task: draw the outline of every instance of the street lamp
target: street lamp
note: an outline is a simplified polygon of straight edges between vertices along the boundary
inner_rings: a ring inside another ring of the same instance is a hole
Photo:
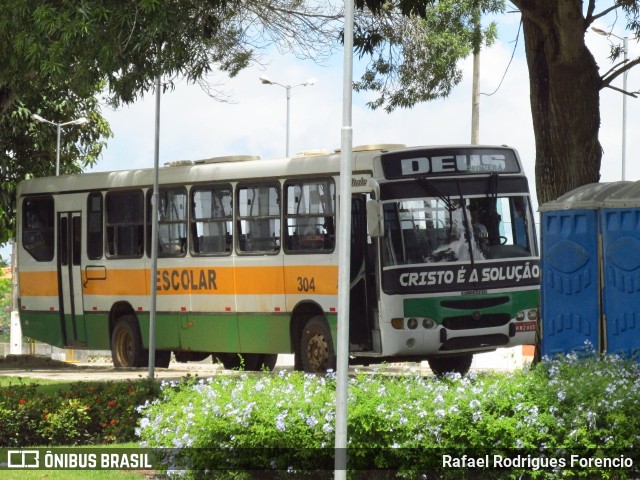
[[[286,156],[289,157],[289,148],[290,126],[290,93],[293,88],[300,86],[307,86],[314,85],[316,81],[315,78],[311,78],[304,82],[299,84],[293,85],[284,85],[278,82],[272,80],[265,76],[262,76],[258,78],[262,84],[269,85],[277,85],[285,88],[286,92],[287,106],[286,129]]]
[[[627,78],[628,70],[623,71],[623,114],[622,137],[622,166],[621,179],[625,181],[626,157],[626,129],[627,107]],[[615,37],[623,42],[623,63],[626,65],[628,58],[628,37],[621,37],[614,34],[592,26],[591,30],[600,35],[608,37]]]
[[[57,123],[46,119],[37,114],[32,114],[31,118],[39,122],[43,123],[47,123],[56,126],[57,132],[56,162],[56,176],[60,175],[59,174],[60,164],[60,147],[61,127],[65,126],[74,125],[83,125],[89,122],[85,117],[81,117],[77,119],[70,121],[61,123]]]

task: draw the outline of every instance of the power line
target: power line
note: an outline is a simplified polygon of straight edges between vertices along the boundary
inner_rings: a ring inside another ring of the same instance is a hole
[[[522,21],[521,19],[519,26],[514,46],[511,57],[503,75],[496,89],[491,93],[485,93],[481,92],[480,95],[493,96],[500,88],[504,80],[512,62],[514,58],[518,43],[519,39],[520,32],[522,27]]]

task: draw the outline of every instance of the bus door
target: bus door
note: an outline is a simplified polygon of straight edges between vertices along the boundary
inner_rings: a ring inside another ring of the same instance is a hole
[[[359,346],[364,350],[370,350],[372,346],[372,331],[374,324],[376,301],[375,276],[375,260],[374,244],[370,244],[367,237],[366,196],[362,194],[355,194],[352,199],[351,239],[350,292],[350,345]]]
[[[60,309],[60,318],[64,340],[66,346],[82,346],[86,344],[86,332],[84,324],[81,267],[81,239],[82,225],[80,212],[61,212],[58,216],[58,290]]]

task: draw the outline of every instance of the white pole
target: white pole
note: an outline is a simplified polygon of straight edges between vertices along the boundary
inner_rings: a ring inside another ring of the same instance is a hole
[[[56,158],[56,176],[59,176],[60,166],[60,152],[61,130],[61,125],[59,122],[57,125],[56,123],[57,131],[57,137]]]
[[[621,180],[625,181],[626,173],[626,131],[627,109],[627,78],[628,70],[625,70],[623,74],[623,114],[622,137],[622,165]],[[628,37],[625,36],[623,39],[623,46],[624,60],[625,68],[627,63],[628,55]]]
[[[480,105],[479,88],[480,66],[480,51],[473,53],[473,72],[472,95],[472,117],[471,140],[471,144],[475,145],[479,144],[479,127]]]
[[[354,10],[353,0],[345,0],[343,83],[343,114],[341,134],[340,193],[339,242],[338,262],[339,262],[337,341],[336,429],[335,434],[335,480],[346,480],[347,462],[347,411],[348,387],[349,329],[350,269],[351,223],[352,140],[352,89],[353,67],[353,32]]]
[[[12,309],[10,315],[10,354],[21,355],[22,353],[22,345],[23,341],[18,306],[18,279],[17,256],[17,248],[16,239],[12,239],[11,244],[12,248],[11,259],[12,285]]]
[[[479,144],[479,132],[480,100],[479,94],[480,76],[480,46],[479,44],[476,51],[474,48],[473,57],[472,93],[472,114],[471,137],[471,144],[475,145]],[[480,38],[480,34],[481,24],[480,26],[481,13],[479,9],[477,9],[474,14],[474,20],[475,24],[476,36]]]
[[[289,157],[290,132],[290,110],[291,86],[285,86],[286,92],[286,153],[285,157]]]
[[[154,161],[154,182],[152,198],[152,219],[151,226],[152,230],[151,241],[151,261],[150,296],[149,337],[148,342],[149,352],[148,379],[154,380],[156,327],[157,281],[158,236],[158,214],[159,182],[159,142],[160,120],[160,112],[161,84],[159,73],[156,82],[156,103],[155,126]]]

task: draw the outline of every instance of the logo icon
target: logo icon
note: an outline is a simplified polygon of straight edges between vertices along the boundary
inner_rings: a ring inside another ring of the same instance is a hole
[[[8,450],[8,468],[24,469],[31,468],[35,469],[39,468],[39,458],[40,452],[37,450]]]

